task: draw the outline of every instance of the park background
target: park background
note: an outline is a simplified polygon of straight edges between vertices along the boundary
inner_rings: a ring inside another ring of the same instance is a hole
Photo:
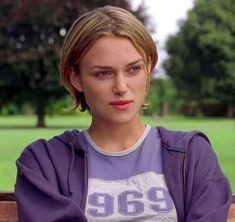
[[[76,128],[81,130],[89,126],[90,120],[90,113],[70,112],[65,110],[72,105],[72,99],[60,84],[58,67],[59,51],[65,36],[72,22],[79,15],[91,9],[108,4],[125,8],[133,13],[143,22],[153,35],[158,46],[157,28],[149,14],[144,0],[138,6],[132,7],[131,1],[118,0],[70,0],[66,1],[52,0],[1,0],[0,5],[0,190],[14,190],[16,170],[15,162],[26,145],[37,139],[42,138],[48,139],[69,129]],[[150,91],[147,100],[151,106],[143,112],[143,120],[153,126],[164,126],[171,129],[182,130],[200,130],[207,134],[224,172],[229,179],[233,192],[235,192],[235,91],[235,7],[232,0],[196,0],[184,19],[178,22],[178,32],[168,37],[164,46],[167,55],[154,72]]]

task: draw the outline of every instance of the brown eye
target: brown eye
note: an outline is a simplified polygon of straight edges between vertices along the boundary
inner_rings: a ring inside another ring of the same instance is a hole
[[[105,70],[100,70],[102,71],[98,71],[94,73],[94,76],[99,79],[103,79],[110,78],[111,77],[113,73],[111,71]]]
[[[128,73],[129,74],[133,75],[134,74],[138,74],[140,70],[142,70],[143,67],[140,65],[136,66],[133,66],[129,68]]]

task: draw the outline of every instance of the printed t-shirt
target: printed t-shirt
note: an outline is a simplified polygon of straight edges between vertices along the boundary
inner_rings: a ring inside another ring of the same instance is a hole
[[[86,151],[88,152],[88,162],[89,166],[88,173],[88,189],[85,214],[89,222],[101,221],[104,222],[122,221],[149,222],[177,222],[176,210],[172,199],[168,191],[162,168],[161,147],[161,141],[157,129],[147,125],[142,135],[132,147],[124,151],[118,152],[108,152],[103,150],[95,144],[85,129],[79,136],[82,136]]]

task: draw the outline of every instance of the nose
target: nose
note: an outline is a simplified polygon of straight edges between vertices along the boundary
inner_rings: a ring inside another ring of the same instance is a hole
[[[128,83],[126,78],[124,74],[117,74],[115,77],[113,85],[113,93],[115,94],[122,95],[126,93],[128,89]]]

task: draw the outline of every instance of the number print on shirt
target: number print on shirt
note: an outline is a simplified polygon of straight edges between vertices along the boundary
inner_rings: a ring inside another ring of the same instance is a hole
[[[143,194],[137,191],[124,191],[126,192],[122,192],[119,196],[118,194],[118,212],[123,215],[129,216],[133,216],[141,214],[144,210],[144,206],[143,202],[139,201],[142,199],[143,195]]]
[[[96,192],[89,195],[88,200],[89,205],[90,203],[90,208],[87,209],[87,214],[93,217],[107,217],[113,214],[115,208],[118,208],[118,213],[122,215],[129,216],[138,216],[144,212],[146,205],[150,209],[155,213],[167,213],[171,211],[174,207],[172,202],[166,200],[169,199],[169,193],[165,188],[161,187],[152,187],[144,194],[139,191],[130,190],[122,192],[117,196],[117,203],[115,206],[115,197],[112,196],[106,193],[102,193]],[[145,199],[144,196],[145,194],[147,199],[147,205],[143,204]]]
[[[97,208],[89,209],[88,208],[87,213],[92,216],[95,217],[106,217],[113,214],[113,197],[105,193],[94,193],[90,195],[89,195],[88,199],[88,203]]]
[[[164,188],[158,187],[160,188],[154,187],[153,188],[149,188],[151,189],[147,192],[148,198],[148,199],[154,203],[155,204],[151,204],[150,207],[153,211],[158,212],[165,212],[167,213],[174,208],[173,203],[170,201],[168,201],[166,200],[170,198],[168,191]]]

